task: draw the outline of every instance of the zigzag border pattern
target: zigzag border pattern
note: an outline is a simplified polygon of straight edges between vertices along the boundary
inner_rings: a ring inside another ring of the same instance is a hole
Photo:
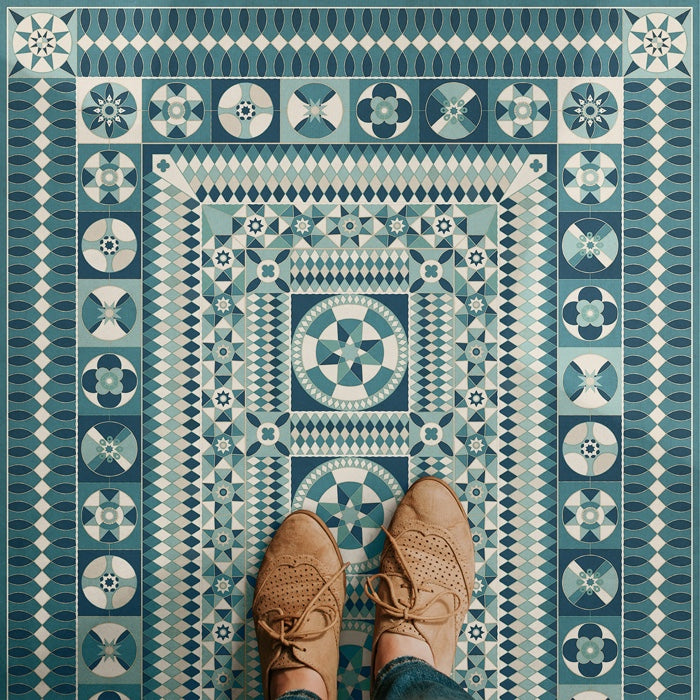
[[[480,145],[458,144],[435,145],[329,144],[323,146],[242,144],[233,146],[218,145],[177,146],[170,149],[170,160],[176,167],[175,171],[166,170],[164,177],[174,177],[202,202],[217,203],[236,201],[313,199],[318,203],[349,199],[356,201],[389,199],[393,201],[468,201],[472,203],[499,201],[510,193],[537,179],[544,147],[515,145]],[[274,186],[276,170],[285,173],[283,180]],[[240,165],[238,171],[231,167],[232,163]],[[470,183],[468,187],[460,186],[460,182]]]
[[[76,219],[75,170],[75,82],[54,79],[31,81],[14,79],[8,84],[8,160],[16,170],[9,176],[8,293],[10,341],[8,355],[8,486],[9,492],[8,553],[9,652],[8,689],[13,698],[33,694],[43,697],[55,692],[66,696],[76,693],[76,668],[68,662],[76,653],[76,523],[72,516],[76,507],[75,471],[76,363],[75,293],[76,289],[75,232]]]
[[[144,443],[143,478],[143,549],[154,554],[143,559],[143,628],[152,632],[143,638],[143,684],[146,691],[163,698],[173,694],[192,700],[196,698],[201,687],[200,649],[202,645],[200,584],[202,547],[200,414],[202,404],[197,392],[201,385],[199,347],[201,337],[199,268],[199,203],[181,190],[151,173],[144,175],[143,208],[144,312],[143,335],[143,407]]]
[[[546,172],[540,189],[529,185],[501,203],[501,238],[499,247],[501,300],[500,335],[500,409],[499,526],[501,550],[499,555],[500,689],[503,700],[522,698],[534,699],[557,693],[557,573],[556,569],[557,519],[556,417],[557,413],[556,371],[557,349],[557,273],[556,248],[546,244],[548,240],[556,240],[556,177]]]
[[[625,323],[624,364],[624,436],[625,440],[624,489],[624,581],[626,596],[623,617],[625,644],[624,689],[626,696],[643,699],[658,698],[668,694],[691,696],[691,670],[688,653],[693,628],[689,608],[692,594],[692,560],[686,553],[692,550],[692,534],[689,514],[692,472],[691,453],[691,288],[691,163],[688,155],[691,144],[691,85],[688,80],[627,80],[625,84],[625,148],[626,188],[624,201],[625,233],[624,265]]]
[[[208,8],[202,13],[183,8],[141,10],[129,8],[110,13],[103,9],[91,8],[80,11],[79,75],[156,76],[356,76],[359,68],[362,75],[389,76],[506,76],[597,75],[619,76],[621,59],[621,12],[616,9],[578,9],[573,12],[555,8],[489,10],[484,13],[476,9],[452,8],[377,8],[313,9],[309,12],[288,8],[230,9]]]

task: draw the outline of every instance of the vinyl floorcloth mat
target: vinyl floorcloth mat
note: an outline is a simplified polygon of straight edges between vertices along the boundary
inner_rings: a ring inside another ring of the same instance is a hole
[[[341,647],[340,698],[367,698],[373,610],[361,591],[364,576],[376,569],[386,524],[403,492],[421,474],[437,474],[452,483],[469,514],[476,551],[476,591],[458,646],[454,676],[478,699],[699,698],[692,655],[698,543],[693,540],[693,303],[693,134],[693,7],[341,7],[290,8],[59,6],[12,6],[6,12],[7,300],[7,361],[6,578],[3,697],[126,700],[145,698],[260,698],[261,678],[250,608],[258,565],[274,529],[291,509],[311,508],[330,525],[350,566]]]

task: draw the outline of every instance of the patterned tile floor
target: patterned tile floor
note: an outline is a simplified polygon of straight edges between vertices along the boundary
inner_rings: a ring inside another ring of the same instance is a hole
[[[697,144],[693,145],[694,15],[691,6],[603,8],[125,8],[106,7],[10,7],[6,17],[7,182],[8,402],[5,635],[4,697],[98,699],[259,697],[260,675],[249,611],[258,562],[275,527],[292,508],[313,508],[333,527],[350,568],[342,647],[341,698],[366,698],[372,611],[361,594],[362,578],[377,566],[380,532],[409,483],[425,472],[449,479],[468,508],[477,554],[477,590],[459,645],[455,676],[478,699],[698,698],[696,559],[691,376],[697,328],[690,296],[698,259],[692,243]]]

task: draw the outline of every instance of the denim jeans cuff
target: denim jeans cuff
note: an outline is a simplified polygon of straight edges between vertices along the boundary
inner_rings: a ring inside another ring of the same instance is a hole
[[[409,664],[417,663],[429,666],[426,662],[416,657],[408,656],[401,656],[403,657],[398,657],[385,664],[379,671],[376,676],[374,684],[375,688],[379,687],[383,679],[396,668],[411,663]]]

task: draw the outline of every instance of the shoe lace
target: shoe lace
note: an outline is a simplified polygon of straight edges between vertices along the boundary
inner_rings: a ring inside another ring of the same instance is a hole
[[[447,613],[440,615],[427,615],[428,611],[437,601],[446,599],[455,604],[455,611],[462,606],[462,599],[459,594],[453,591],[444,590],[437,593],[421,605],[417,605],[418,593],[422,590],[428,592],[433,591],[421,587],[407,563],[399,544],[386,528],[382,527],[388,541],[391,545],[404,575],[402,578],[408,583],[409,597],[408,606],[398,599],[395,589],[395,582],[389,574],[383,573],[374,574],[365,579],[364,587],[366,595],[378,606],[382,608],[390,615],[395,618],[411,622],[434,623],[444,622],[454,617],[454,613]],[[379,594],[378,587],[380,581],[385,581],[390,600],[386,600]]]
[[[286,613],[280,608],[272,608],[266,615],[270,623],[264,619],[260,619],[258,624],[275,642],[275,652],[271,664],[277,660],[285,649],[296,650],[303,652],[307,650],[303,642],[312,641],[321,637],[336,624],[339,616],[337,606],[320,604],[320,600],[323,595],[345,571],[349,563],[345,564],[329,578],[305,607],[301,614],[297,615]],[[304,627],[310,616],[315,612],[321,613],[328,621],[324,628],[304,631]],[[275,625],[279,625],[276,630]]]

